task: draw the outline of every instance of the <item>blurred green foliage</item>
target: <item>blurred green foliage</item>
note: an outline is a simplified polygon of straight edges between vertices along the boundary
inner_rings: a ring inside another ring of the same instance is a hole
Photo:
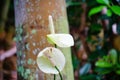
[[[91,67],[90,69],[89,66],[90,65],[87,65],[75,55],[74,54],[78,54],[74,52],[73,51],[73,62],[79,61],[80,62],[72,65],[80,71],[77,72],[83,71],[81,72],[85,73],[81,75],[80,72],[79,75],[80,80],[119,80],[120,72],[120,53],[119,49],[115,48],[116,44],[114,44],[115,42],[115,38],[119,36],[120,32],[120,1],[118,0],[93,0],[95,1],[87,0],[67,0],[67,4],[69,4],[67,7],[68,17],[70,28],[71,26],[74,30],[75,27],[79,28],[81,23],[80,18],[83,11],[82,10],[81,5],[84,3],[88,4],[87,5],[86,22],[87,27],[88,25],[88,33],[86,38],[87,44],[91,44],[90,47],[91,49],[94,45],[94,49],[91,51],[90,52],[88,56],[87,63],[90,63]],[[116,27],[117,34],[114,34],[112,30],[112,26],[115,22],[117,25],[117,29]],[[107,13],[103,13],[102,15],[102,11],[105,6],[107,9]],[[101,30],[103,30],[103,35],[101,38]],[[106,19],[108,22],[108,24],[103,22],[105,22]],[[119,40],[118,42],[120,42]],[[78,68],[77,66],[78,64]],[[119,46],[119,43],[118,44]]]

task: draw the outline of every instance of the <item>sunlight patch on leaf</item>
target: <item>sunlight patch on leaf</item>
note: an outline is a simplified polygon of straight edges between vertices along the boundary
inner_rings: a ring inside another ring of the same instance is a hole
[[[91,16],[101,11],[105,6],[97,6],[99,7],[92,8],[89,12],[88,16]]]

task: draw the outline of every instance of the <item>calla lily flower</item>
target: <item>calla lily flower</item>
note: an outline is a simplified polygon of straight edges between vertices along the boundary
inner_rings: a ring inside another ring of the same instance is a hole
[[[74,45],[73,37],[69,34],[48,34],[47,37],[49,41],[50,42],[55,44],[60,47],[69,47]]]
[[[38,54],[37,59],[37,63],[40,70],[45,73],[56,74],[60,73],[56,70],[55,66],[56,67],[60,70],[58,71],[62,71],[65,65],[65,58],[63,54],[59,49],[52,47],[48,47],[44,49]]]
[[[74,41],[72,36],[69,34],[65,34],[61,33],[63,34],[58,33],[60,34],[55,34],[55,32],[53,22],[52,16],[49,16],[49,26],[51,34],[48,34],[47,36],[47,40],[48,38],[49,42],[55,44],[60,47],[69,47],[74,45]]]

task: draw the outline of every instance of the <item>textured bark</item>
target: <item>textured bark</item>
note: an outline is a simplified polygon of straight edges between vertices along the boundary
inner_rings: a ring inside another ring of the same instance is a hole
[[[15,21],[16,27],[17,33],[16,31],[17,39],[17,54],[18,58],[17,63],[18,61],[18,80],[39,80],[53,80],[53,75],[49,74],[45,74],[41,72],[36,64],[36,57],[39,52],[46,47],[50,46],[54,46],[49,44],[46,38],[46,35],[50,33],[48,25],[48,16],[51,15],[53,16],[53,19],[55,27],[55,32],[58,33],[68,33],[68,26],[66,14],[65,4],[64,0],[14,0],[15,8]],[[73,72],[71,60],[71,55],[70,48],[66,48],[68,49],[61,49],[63,52],[66,58],[66,65],[63,71],[62,70],[63,80],[73,80]],[[58,80],[60,79],[58,75],[56,80]]]

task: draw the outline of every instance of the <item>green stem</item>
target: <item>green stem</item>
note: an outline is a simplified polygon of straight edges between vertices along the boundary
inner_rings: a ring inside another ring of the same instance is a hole
[[[62,75],[61,73],[57,67],[58,66],[55,66],[56,69],[59,73],[60,79],[63,80]],[[54,73],[54,80],[56,80],[56,75]],[[55,45],[54,45],[56,49],[57,47],[56,43]]]
[[[120,56],[119,58],[120,55],[119,54],[120,52],[117,52],[118,57],[117,58],[117,63],[119,64],[120,63],[119,60]]]
[[[54,73],[54,80],[56,80],[56,75]],[[55,46],[54,44],[55,48],[57,48],[56,43]]]
[[[55,67],[56,69],[59,73],[59,77],[60,75],[61,80],[63,80],[62,75],[56,65]]]
[[[57,47],[56,43],[55,45],[54,45],[56,49]]]
[[[56,80],[56,75],[54,73],[54,80]]]

